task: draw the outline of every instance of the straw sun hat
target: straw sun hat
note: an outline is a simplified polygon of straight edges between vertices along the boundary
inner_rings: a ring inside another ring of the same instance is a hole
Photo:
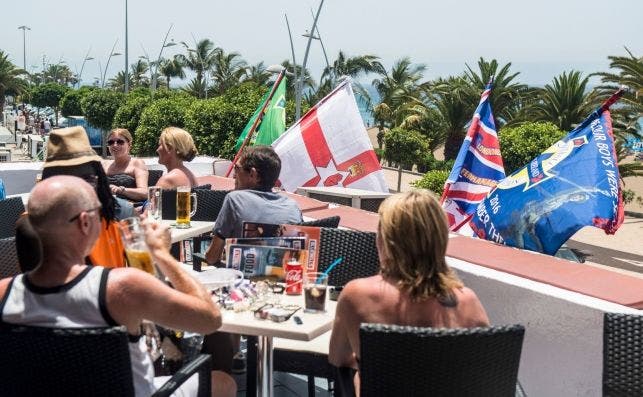
[[[67,128],[54,130],[49,136],[47,144],[47,157],[42,168],[62,166],[71,166],[83,164],[92,161],[101,161],[101,159],[94,151],[90,145],[88,137],[83,127],[78,126]]]

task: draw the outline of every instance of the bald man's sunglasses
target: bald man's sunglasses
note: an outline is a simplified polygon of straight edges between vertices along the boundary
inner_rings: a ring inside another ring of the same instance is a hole
[[[99,206],[83,211],[80,212],[76,215],[68,220],[69,223],[71,223],[79,219],[80,215],[85,212],[86,213],[97,211],[101,209],[102,207],[100,204]]]

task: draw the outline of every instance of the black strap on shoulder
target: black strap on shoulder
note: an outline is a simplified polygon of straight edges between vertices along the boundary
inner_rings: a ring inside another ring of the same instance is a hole
[[[118,326],[119,324],[112,318],[107,309],[106,298],[106,291],[109,272],[112,270],[109,268],[103,268],[102,271],[99,288],[99,295],[98,299],[99,307],[101,314],[108,325],[113,326]]]

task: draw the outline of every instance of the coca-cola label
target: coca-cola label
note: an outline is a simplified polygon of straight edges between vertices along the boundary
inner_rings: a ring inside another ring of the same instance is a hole
[[[292,264],[288,263],[285,270],[286,272],[285,276],[286,286],[286,293],[292,295],[296,295],[301,294],[302,290],[303,272],[302,266],[298,263],[294,263]]]

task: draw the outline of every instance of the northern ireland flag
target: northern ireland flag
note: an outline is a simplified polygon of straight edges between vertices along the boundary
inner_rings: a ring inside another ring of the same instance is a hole
[[[384,176],[360,115],[349,80],[345,80],[272,144],[281,159],[282,165],[279,179],[283,188],[293,193],[300,186],[331,186],[352,188],[383,192],[388,192]]]

